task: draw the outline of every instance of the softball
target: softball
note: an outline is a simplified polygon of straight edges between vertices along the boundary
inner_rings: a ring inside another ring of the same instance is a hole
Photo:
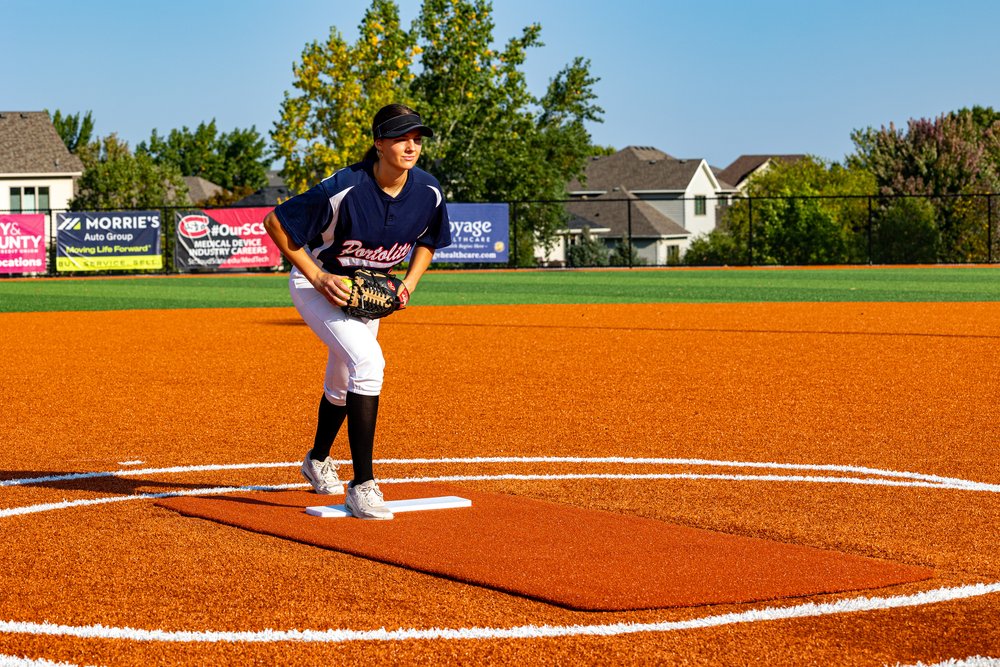
[[[351,278],[344,277],[342,280],[343,284],[349,289],[351,289],[353,284],[353,282]]]

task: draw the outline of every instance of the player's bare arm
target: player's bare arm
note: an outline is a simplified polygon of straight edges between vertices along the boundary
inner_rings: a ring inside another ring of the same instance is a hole
[[[434,254],[434,249],[419,244],[414,250],[407,273],[403,279],[403,283],[412,295],[420,279],[429,266]]]
[[[325,271],[316,264],[305,249],[294,242],[283,227],[275,214],[271,211],[264,220],[265,229],[285,257],[308,279],[311,284],[333,304],[339,306],[346,306],[350,293],[350,289],[341,278]]]

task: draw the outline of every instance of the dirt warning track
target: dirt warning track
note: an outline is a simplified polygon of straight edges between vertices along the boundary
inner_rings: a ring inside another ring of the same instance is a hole
[[[174,513],[155,504],[163,495],[303,490],[296,466],[310,443],[326,352],[291,309],[0,314],[3,419],[0,434],[0,654],[82,664],[301,664],[358,659],[439,664],[476,661],[896,664],[1000,654],[998,530],[1000,495],[996,426],[1000,419],[1000,311],[995,304],[762,304],[413,308],[390,317],[380,332],[388,363],[376,449],[376,471],[390,500],[394,483],[444,483],[477,492],[509,495],[924,568],[931,579],[869,590],[735,604],[618,612],[585,612]],[[578,565],[599,571],[615,568],[616,544]],[[333,456],[347,458],[346,437],[340,437]]]

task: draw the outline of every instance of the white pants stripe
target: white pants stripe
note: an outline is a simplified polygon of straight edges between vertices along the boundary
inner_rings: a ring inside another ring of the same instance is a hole
[[[349,316],[340,308],[335,306],[319,293],[297,269],[293,269],[289,279],[289,288],[294,305],[306,323],[328,348],[329,352],[324,384],[324,391],[328,400],[335,405],[346,405],[347,392],[365,395],[376,396],[380,394],[383,381],[385,361],[377,337],[379,320],[362,319]]]

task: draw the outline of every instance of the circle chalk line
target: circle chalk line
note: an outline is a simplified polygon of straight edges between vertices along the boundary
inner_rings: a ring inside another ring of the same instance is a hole
[[[641,633],[671,632],[728,625],[912,607],[971,598],[1000,593],[1000,582],[940,588],[909,595],[847,598],[833,602],[763,608],[678,621],[576,625],[525,625],[507,628],[491,627],[356,630],[348,629],[235,631],[195,630],[166,631],[97,625],[78,626],[24,621],[0,621],[0,634],[26,634],[95,639],[172,642],[239,642],[250,643],[305,642],[339,643],[357,641],[524,639],[582,636],[604,637]],[[598,473],[451,475],[379,479],[383,484],[453,481],[545,481],[590,479],[699,480],[817,483],[940,489],[1000,493],[1000,485],[920,473],[879,469],[859,466],[726,461],[698,459],[609,457],[471,457],[395,459],[376,460],[381,465],[394,465],[560,463],[701,466],[797,471],[852,473],[870,477],[761,474],[685,473]],[[158,493],[110,496],[0,509],[0,519],[76,507],[183,496],[283,490],[309,487],[303,483],[209,487]],[[298,467],[300,462],[267,462],[240,464],[215,464],[68,474],[43,477],[0,480],[0,488],[84,479],[255,469]]]

